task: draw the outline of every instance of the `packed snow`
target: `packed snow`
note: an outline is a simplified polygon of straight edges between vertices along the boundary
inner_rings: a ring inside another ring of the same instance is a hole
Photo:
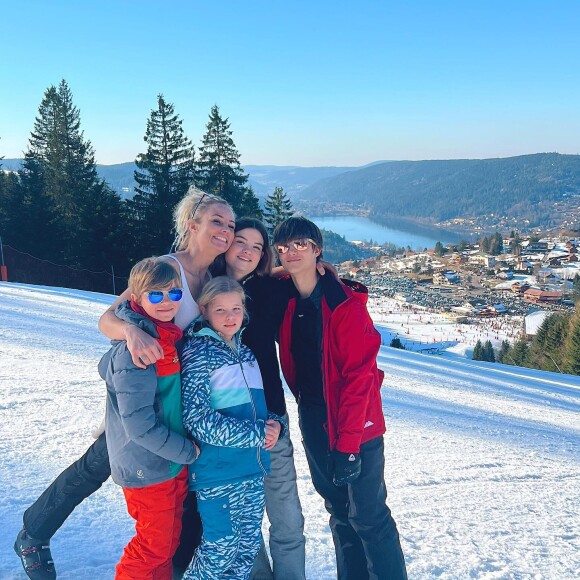
[[[389,492],[389,502],[400,531],[410,579],[579,578],[580,567],[580,377],[472,361],[461,354],[469,353],[478,337],[489,336],[496,343],[516,331],[507,324],[501,327],[463,329],[434,314],[395,311],[393,305],[373,299],[371,309],[385,341],[396,334],[418,344],[435,344],[441,356],[381,347],[378,364],[384,369],[383,406],[387,422],[385,475]],[[92,442],[91,429],[100,423],[104,410],[104,387],[96,372],[96,364],[109,345],[97,330],[97,319],[114,297],[67,289],[0,283],[0,455],[3,464],[0,473],[0,579],[26,578],[12,547],[24,511],[63,468],[81,455]],[[109,481],[98,492],[81,504],[57,534],[51,544],[59,579],[111,579],[124,545],[132,535],[133,522],[127,514],[121,489]],[[306,521],[307,577],[314,580],[335,578],[334,552],[323,503],[311,485],[297,427],[296,406],[288,392],[287,398],[299,477],[299,489]]]

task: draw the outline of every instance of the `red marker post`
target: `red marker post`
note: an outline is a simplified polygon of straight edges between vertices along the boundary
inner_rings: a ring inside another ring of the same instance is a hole
[[[2,240],[0,236],[0,253],[1,257],[0,274],[1,279],[4,283],[8,281],[7,272],[7,268],[5,265],[4,258]]]

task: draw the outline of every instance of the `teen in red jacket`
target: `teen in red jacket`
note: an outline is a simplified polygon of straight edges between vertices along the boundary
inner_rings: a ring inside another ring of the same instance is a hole
[[[384,480],[384,451],[383,436],[385,428],[380,391],[383,375],[375,363],[381,340],[366,309],[367,288],[357,283],[347,285],[328,275],[319,277],[316,264],[322,253],[323,240],[318,226],[304,218],[290,218],[276,228],[273,238],[281,263],[292,279],[297,295],[290,300],[280,330],[280,360],[285,379],[298,401],[299,422],[314,487],[325,501],[336,551],[338,579],[343,580],[387,579],[391,580],[406,579],[405,563],[396,526],[386,502],[387,492]]]
[[[359,453],[361,444],[384,434],[386,430],[380,393],[384,372],[377,367],[376,358],[381,342],[380,335],[374,326],[365,306],[368,294],[366,287],[357,282],[346,280],[339,282],[331,275],[320,278],[321,290],[321,312],[324,331],[322,335],[323,371],[323,392],[327,408],[330,449],[348,453]],[[294,298],[289,303],[280,330],[280,356],[287,382],[295,397],[299,397],[298,387],[295,382],[296,370],[290,347],[291,343],[292,321],[295,315],[298,298]]]

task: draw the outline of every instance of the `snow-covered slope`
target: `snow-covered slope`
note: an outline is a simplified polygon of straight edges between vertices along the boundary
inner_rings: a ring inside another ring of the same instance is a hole
[[[577,578],[580,567],[580,378],[449,357],[419,354],[383,347],[378,361],[386,374],[382,398],[389,431],[386,437],[386,476],[391,506],[400,530],[411,579],[450,578]],[[108,342],[97,332],[96,321],[113,297],[72,290],[0,283],[0,579],[25,578],[11,545],[21,525],[21,514],[53,478],[91,444],[90,429],[100,422],[104,407],[104,391],[95,367]],[[52,546],[60,579],[111,579],[122,548],[132,533],[132,521],[126,513],[121,490],[110,482],[81,505],[54,538]],[[300,488],[306,520],[308,579],[335,578],[333,549],[323,505],[310,483],[297,427],[295,403],[288,397]]]

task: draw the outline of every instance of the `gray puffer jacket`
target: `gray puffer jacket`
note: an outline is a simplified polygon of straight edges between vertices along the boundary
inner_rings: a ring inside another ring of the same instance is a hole
[[[115,483],[127,488],[148,486],[166,481],[176,476],[186,464],[192,464],[196,458],[196,450],[194,444],[186,438],[181,419],[181,390],[178,360],[175,356],[168,361],[177,372],[165,373],[160,371],[163,376],[158,376],[156,365],[150,365],[145,369],[135,367],[125,341],[112,341],[113,346],[103,357],[99,364],[99,372],[107,385],[106,434],[112,477]],[[122,303],[115,312],[119,318],[136,325],[162,342],[166,338],[164,329],[156,327],[153,322],[130,309],[129,303]],[[164,351],[174,346],[171,340]]]

